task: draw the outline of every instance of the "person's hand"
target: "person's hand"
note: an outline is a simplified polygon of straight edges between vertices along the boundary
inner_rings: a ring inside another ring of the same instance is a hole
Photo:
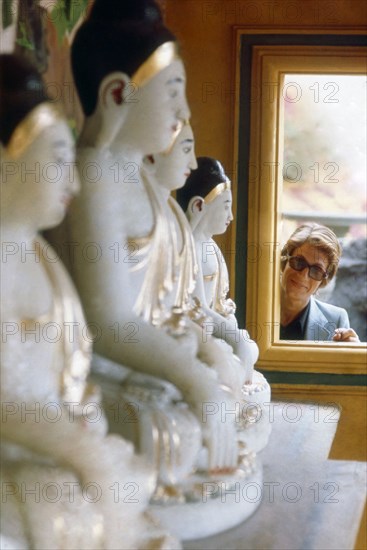
[[[333,341],[342,342],[358,342],[360,341],[358,336],[355,331],[351,328],[336,328],[334,332]]]

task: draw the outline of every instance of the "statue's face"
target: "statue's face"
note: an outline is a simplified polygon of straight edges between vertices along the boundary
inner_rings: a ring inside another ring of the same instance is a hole
[[[233,219],[232,206],[232,195],[231,190],[228,189],[223,192],[210,203],[205,205],[204,217],[202,223],[205,228],[206,233],[212,235],[217,235],[225,233],[229,225]]]
[[[185,183],[192,170],[196,169],[197,165],[194,147],[194,136],[190,125],[186,124],[177,137],[172,148],[167,153],[159,154],[154,157],[156,172],[156,177],[160,185],[168,190],[180,189]]]
[[[19,158],[15,162],[3,155],[3,168],[6,174],[1,186],[3,206],[11,212],[20,223],[28,225],[34,229],[40,230],[55,226],[61,222],[72,198],[79,189],[79,179],[75,163],[74,142],[66,121],[60,119],[43,131]]]
[[[115,144],[121,141],[130,145],[144,155],[159,153],[169,148],[176,133],[179,121],[190,118],[190,113],[186,97],[186,78],[183,64],[180,60],[176,60],[155,76],[146,84],[138,89],[131,88],[133,91],[125,101],[123,107],[128,109],[120,131],[115,140]]]

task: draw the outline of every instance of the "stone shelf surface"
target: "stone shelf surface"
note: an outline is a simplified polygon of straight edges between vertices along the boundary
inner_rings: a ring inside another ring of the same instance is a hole
[[[225,496],[231,502],[246,498],[250,499],[263,498],[260,506],[251,518],[234,528],[215,536],[183,543],[186,550],[353,550],[365,503],[366,487],[366,462],[327,460],[336,431],[339,415],[339,411],[336,406],[323,404],[281,403],[274,402],[269,405],[268,410],[272,424],[272,432],[268,446],[261,454],[264,469],[262,486],[248,486],[245,492],[239,489]]]

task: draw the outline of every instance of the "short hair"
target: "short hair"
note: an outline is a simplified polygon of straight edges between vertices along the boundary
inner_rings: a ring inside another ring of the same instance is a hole
[[[91,115],[96,108],[100,84],[107,75],[115,71],[120,71],[132,76],[148,57],[163,43],[176,40],[174,35],[163,25],[160,10],[153,0],[96,0],[91,10],[90,15],[77,31],[71,50],[72,69],[75,83],[85,116]]]
[[[15,54],[2,54],[0,57],[0,74],[1,78],[0,97],[0,141],[5,147],[9,143],[12,133],[21,121],[39,104],[50,100],[45,91],[44,84],[38,69],[27,59]]]
[[[222,165],[218,160],[210,157],[197,157],[197,163],[198,167],[192,171],[185,184],[182,188],[176,192],[177,201],[185,212],[192,197],[197,196],[204,198],[219,184],[228,181],[226,174]]]
[[[281,271],[284,271],[287,261],[287,256],[291,256],[296,248],[298,248],[307,243],[313,246],[326,255],[328,259],[329,265],[327,270],[328,278],[321,281],[320,287],[326,286],[333,278],[336,274],[340,258],[342,253],[342,249],[338,239],[334,232],[328,227],[316,223],[308,222],[299,226],[291,235],[283,247],[281,253]]]

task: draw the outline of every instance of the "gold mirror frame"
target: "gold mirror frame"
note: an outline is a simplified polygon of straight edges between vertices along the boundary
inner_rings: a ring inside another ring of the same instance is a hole
[[[366,372],[366,343],[300,342],[279,341],[280,297],[279,292],[280,234],[283,152],[283,104],[279,97],[285,74],[366,74],[367,47],[299,46],[259,45],[252,48],[251,90],[272,89],[274,94],[263,93],[261,99],[251,101],[251,121],[248,192],[248,222],[247,251],[253,245],[260,253],[257,261],[247,258],[246,327],[258,344],[260,352],[257,368],[274,371],[303,372],[342,374],[362,374]],[[238,147],[239,114],[240,70],[237,66],[237,83],[236,143]],[[237,30],[237,45],[240,38],[244,31]],[[271,174],[269,166],[278,167]],[[239,163],[237,154],[235,166]]]

